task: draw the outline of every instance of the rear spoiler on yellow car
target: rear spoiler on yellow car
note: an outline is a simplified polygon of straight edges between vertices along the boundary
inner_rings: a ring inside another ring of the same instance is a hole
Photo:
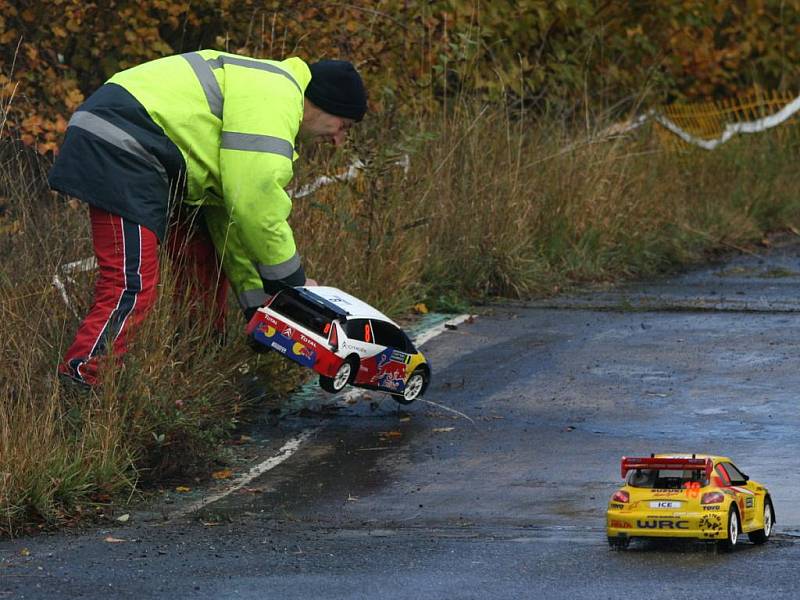
[[[639,469],[646,469],[657,470],[661,469],[704,470],[707,478],[709,478],[713,469],[713,461],[709,458],[661,458],[651,457],[647,458],[641,457],[622,457],[621,464],[621,473],[623,480],[630,470]]]

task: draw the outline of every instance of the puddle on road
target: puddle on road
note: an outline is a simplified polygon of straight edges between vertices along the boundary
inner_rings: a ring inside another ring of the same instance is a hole
[[[627,380],[634,379],[638,379],[642,381],[658,383],[672,380],[673,374],[669,372],[651,367],[646,366],[628,365],[623,364],[604,367],[594,367],[589,370],[589,373],[600,377],[613,377]]]

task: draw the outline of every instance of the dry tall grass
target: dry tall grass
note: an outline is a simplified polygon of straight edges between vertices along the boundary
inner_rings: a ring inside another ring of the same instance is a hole
[[[796,125],[769,133],[735,139],[715,152],[692,148],[680,154],[664,150],[653,137],[642,131],[637,136],[599,139],[573,132],[560,125],[527,120],[497,108],[463,106],[445,118],[398,124],[389,119],[357,133],[359,156],[370,160],[364,177],[357,186],[324,188],[313,200],[300,200],[295,205],[296,227],[313,275],[342,286],[389,307],[408,307],[415,300],[479,299],[488,296],[524,296],[547,293],[568,284],[646,275],[702,259],[708,249],[730,248],[760,239],[763,231],[798,224],[800,201],[796,192],[800,176],[792,167],[800,140]],[[394,163],[404,153],[411,154],[408,173]]]
[[[711,154],[698,149],[681,155],[664,153],[649,136],[596,140],[568,132],[566,128],[509,115],[503,108],[461,106],[446,115],[404,121],[391,112],[375,117],[358,132],[352,149],[368,166],[356,184],[335,184],[296,202],[292,220],[309,275],[362,296],[390,313],[399,313],[421,299],[443,308],[495,295],[524,297],[549,293],[568,284],[643,275],[701,259],[704,251],[757,241],[765,230],[798,225],[798,133],[794,130],[740,139]],[[254,358],[242,340],[240,318],[231,319],[228,341],[220,346],[206,325],[171,288],[169,266],[164,265],[162,298],[124,362],[110,366],[110,376],[97,394],[77,398],[63,393],[56,382],[55,366],[79,323],[50,283],[60,264],[92,255],[85,207],[67,204],[46,190],[44,166],[6,141],[0,161],[0,194],[5,212],[0,218],[0,462],[0,531],[12,532],[29,523],[62,523],[113,497],[125,499],[142,476],[159,477],[205,466],[214,458],[220,441],[234,427],[247,403],[241,390],[242,371],[257,368],[276,392],[295,383],[297,372],[276,358]],[[301,168],[300,181],[347,164],[351,156],[318,153]],[[89,308],[92,274],[83,274],[69,289],[80,315]],[[408,171],[396,163],[405,155],[410,157]]]

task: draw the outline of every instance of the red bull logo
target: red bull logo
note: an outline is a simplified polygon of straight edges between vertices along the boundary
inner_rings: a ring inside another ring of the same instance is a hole
[[[294,344],[292,349],[295,355],[304,357],[308,359],[312,359],[314,355],[314,351],[299,342]]]
[[[301,364],[310,367],[312,367],[315,361],[316,353],[313,349],[307,347],[299,342],[292,343],[291,349],[294,359]]]

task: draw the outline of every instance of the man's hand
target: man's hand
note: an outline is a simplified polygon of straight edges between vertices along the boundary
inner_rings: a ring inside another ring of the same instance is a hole
[[[309,286],[317,286],[319,285],[316,280],[308,278],[307,278],[305,282],[304,286],[308,287]]]

